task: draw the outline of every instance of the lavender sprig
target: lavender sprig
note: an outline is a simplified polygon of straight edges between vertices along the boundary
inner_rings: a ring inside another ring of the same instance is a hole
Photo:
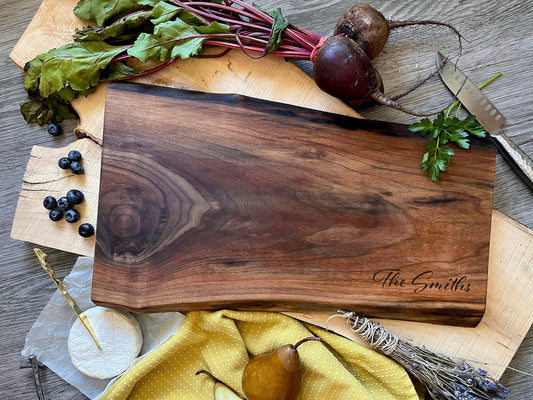
[[[360,316],[353,312],[341,311],[336,316],[344,317],[354,333],[358,334],[372,346],[400,364],[413,376],[426,386],[429,398],[435,400],[504,400],[511,392],[497,380],[490,376],[485,370],[473,368],[464,361],[458,361],[448,356],[435,353],[425,348],[414,345],[397,337],[379,324]]]

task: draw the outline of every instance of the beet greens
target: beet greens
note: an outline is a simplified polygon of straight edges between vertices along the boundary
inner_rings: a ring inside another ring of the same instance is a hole
[[[324,38],[317,34],[291,24],[282,14],[280,9],[269,12],[240,0],[164,0],[80,0],[73,12],[79,18],[86,21],[95,21],[96,26],[88,26],[75,32],[73,42],[39,55],[25,65],[25,87],[29,97],[20,107],[26,121],[42,124],[56,123],[68,118],[75,118],[75,112],[69,103],[80,95],[89,95],[100,82],[127,80],[136,78],[159,71],[177,60],[192,57],[207,57],[222,56],[232,49],[239,49],[252,58],[260,58],[269,54],[293,60],[309,60],[313,62],[325,42],[327,48],[332,38]],[[364,69],[361,73],[369,79],[358,82],[369,87],[358,87],[356,91],[345,96],[338,95],[347,91],[323,85],[323,77],[313,76],[323,90],[353,104],[372,100],[414,115],[428,115],[413,112],[384,97],[378,74],[370,63],[371,55],[364,49],[354,51],[362,60],[357,65]],[[222,48],[219,54],[207,56],[202,53],[207,46]],[[132,68],[132,59],[141,64],[141,69]],[[348,75],[351,71],[345,70],[344,81],[351,85]],[[337,65],[331,65],[330,69],[340,68],[343,60],[339,59]],[[345,34],[341,34],[342,40],[352,42]]]
[[[322,38],[317,34],[290,24],[279,9],[272,12],[267,12],[238,0],[219,2],[184,0],[155,1],[147,0],[134,1],[130,0],[81,0],[73,11],[81,20],[94,21],[98,24],[79,30],[74,34],[74,42],[49,51],[28,62],[25,67],[25,88],[30,96],[20,107],[27,122],[35,122],[42,124],[61,121],[75,116],[69,102],[79,95],[89,95],[100,82],[132,79],[158,71],[179,59],[201,56],[205,46],[214,46],[228,49],[241,49],[249,56],[257,58],[270,54],[295,59],[309,59]],[[142,62],[157,61],[162,63],[154,67],[143,70],[137,70],[128,65],[128,61],[134,58]]]

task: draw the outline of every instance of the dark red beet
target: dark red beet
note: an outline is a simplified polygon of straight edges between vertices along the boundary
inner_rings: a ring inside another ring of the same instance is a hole
[[[436,113],[423,114],[415,112],[404,107],[385,96],[379,87],[376,72],[369,57],[356,42],[346,36],[334,36],[327,39],[317,52],[314,60],[313,77],[317,85],[325,92],[335,97],[345,100],[350,103],[355,100],[359,101],[367,99],[371,99],[382,104],[416,116],[428,116]]]
[[[371,59],[375,58],[383,49],[387,41],[391,30],[401,27],[415,25],[437,25],[444,26],[452,30],[456,34],[459,39],[459,44],[461,49],[461,34],[450,24],[438,21],[430,20],[415,20],[399,21],[387,20],[382,13],[366,3],[360,3],[349,7],[336,24],[334,35],[345,35],[357,42],[369,57]]]
[[[362,108],[366,106],[369,106],[377,104],[376,103],[374,99],[370,97],[366,97],[362,99],[354,99],[346,100],[346,102],[355,108]],[[374,68],[374,73],[376,77],[377,83],[377,90],[382,93],[384,92],[384,85],[381,76],[378,71]]]
[[[383,49],[388,39],[389,33],[389,26],[387,21],[381,13],[366,3],[360,3],[352,6],[346,10],[337,23],[333,33],[345,35],[357,42],[369,57],[371,59],[375,58]]]
[[[327,39],[317,53],[314,63],[313,76],[316,83],[321,89],[332,96],[347,100],[356,100],[370,97],[371,93],[377,89],[377,79],[373,67],[369,58],[363,50],[356,42],[349,38],[344,36],[334,36]]]

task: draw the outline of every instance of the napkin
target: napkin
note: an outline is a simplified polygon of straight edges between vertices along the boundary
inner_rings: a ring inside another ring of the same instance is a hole
[[[90,399],[95,399],[117,378],[104,380],[89,377],[78,371],[71,361],[68,351],[67,342],[70,329],[77,317],[58,289],[44,308],[27,335],[22,355],[28,358],[32,353],[42,363],[68,383],[77,388]],[[184,315],[176,312],[145,314],[131,313],[139,321],[143,334],[143,346],[138,360],[155,350],[166,340],[178,331],[184,319]],[[68,276],[63,281],[68,292],[82,310],[96,306],[91,300],[91,290],[93,259],[89,257],[79,257]]]
[[[126,373],[108,387],[98,400],[165,400],[170,399],[199,400],[213,399],[213,381],[204,374],[194,375],[199,369],[206,369],[242,395],[241,382],[243,371],[250,356],[271,351],[285,344],[294,343],[303,338],[315,335],[324,339],[328,346],[316,341],[307,342],[298,347],[302,365],[302,385],[299,400],[333,399],[338,400],[373,400],[377,399],[398,400],[418,400],[419,398],[407,373],[401,366],[388,358],[338,335],[315,326],[302,323],[283,314],[270,312],[244,312],[229,310],[222,310],[213,312],[189,312],[179,330],[156,350],[139,361]]]

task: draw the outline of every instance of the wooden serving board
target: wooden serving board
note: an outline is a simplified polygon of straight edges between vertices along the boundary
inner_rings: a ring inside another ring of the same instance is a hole
[[[486,309],[484,317],[475,328],[448,326],[396,320],[376,320],[399,337],[437,352],[454,356],[463,359],[489,372],[493,377],[500,377],[505,370],[533,322],[533,293],[530,288],[530,284],[533,280],[533,232],[495,209],[492,218],[491,249]],[[358,335],[354,333],[342,318],[330,318],[331,314],[312,310],[302,313],[288,313],[293,317],[327,328],[362,344],[365,344]]]
[[[107,91],[92,300],[98,304],[135,310],[199,310],[223,308],[289,310],[351,308],[369,315],[464,325],[477,325],[485,308],[495,154],[493,146],[479,140],[457,160],[437,186],[419,170],[423,138],[408,131],[407,126],[339,116],[235,95],[217,95],[135,84],[112,84]]]

